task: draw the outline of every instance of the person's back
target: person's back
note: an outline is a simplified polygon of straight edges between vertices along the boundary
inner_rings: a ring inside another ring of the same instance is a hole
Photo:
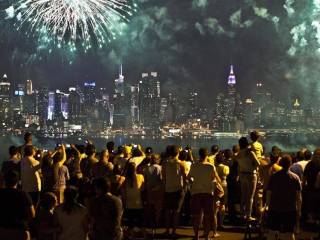
[[[286,212],[287,211],[296,211],[296,192],[301,189],[299,177],[295,174],[290,171],[283,169],[273,174],[270,179],[268,186],[268,190],[272,192],[271,196],[270,207],[269,209],[272,211]]]
[[[95,240],[106,240],[104,239],[118,240],[122,239],[122,233],[121,222],[123,211],[122,203],[120,198],[114,196],[110,193],[111,187],[110,181],[104,178],[95,179],[93,183],[95,190],[97,196],[92,199],[89,209],[89,212],[92,226],[90,235],[90,239]]]
[[[9,171],[11,170],[16,172],[20,174],[20,155],[18,147],[12,146],[9,148],[9,152],[10,158],[9,160],[5,160],[2,164],[1,170],[2,174],[4,174]]]
[[[93,219],[92,232],[92,239],[98,240],[109,239],[119,239],[122,233],[121,224],[122,203],[119,198],[110,194],[105,194],[105,195],[94,198],[92,204],[90,208],[90,214]]]
[[[203,163],[197,162],[193,164],[192,163],[188,178],[192,178],[192,181],[191,194],[204,193],[213,194],[213,178],[215,169],[213,165],[207,162]]]
[[[39,194],[41,190],[41,179],[40,174],[41,168],[40,163],[36,160],[33,157],[35,153],[34,148],[31,146],[27,146],[25,149],[25,155],[26,155],[21,161],[21,180],[22,190],[29,193],[31,196],[34,204],[37,205],[37,204],[39,200]]]
[[[181,190],[183,187],[183,167],[180,161],[176,159],[170,159],[163,165],[163,169],[165,170],[165,191],[168,192],[173,192]]]
[[[86,234],[84,230],[83,229],[83,222],[87,215],[87,210],[84,206],[80,205],[76,207],[73,211],[69,213],[65,212],[63,208],[63,204],[60,204],[55,210],[55,218],[56,216],[58,222],[61,229],[61,234],[60,232],[58,240],[70,240],[74,239],[75,240],[86,239]]]
[[[59,240],[86,240],[87,238],[88,226],[87,228],[88,218],[88,213],[87,209],[76,201],[77,195],[77,190],[73,187],[67,187],[64,193],[65,202],[57,207],[54,211],[54,215],[56,223],[60,230],[58,237]]]
[[[148,189],[152,189],[159,186],[162,182],[161,177],[161,166],[157,164],[152,164],[148,166],[147,166],[144,171],[144,175],[146,183],[147,190]]]
[[[0,189],[0,239],[27,239],[28,234],[29,224],[34,216],[34,210],[31,198],[28,194],[22,191],[17,189],[17,186],[19,177],[18,173],[12,171],[8,171],[4,176],[5,189]]]
[[[100,161],[96,163],[95,163],[92,168],[92,174],[94,179],[95,179],[103,177],[108,177],[112,172],[113,168],[113,164],[110,162],[106,162]]]

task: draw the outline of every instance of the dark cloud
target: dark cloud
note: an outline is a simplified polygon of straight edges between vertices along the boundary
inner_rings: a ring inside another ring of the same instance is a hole
[[[47,83],[52,87],[65,87],[87,80],[95,80],[111,89],[120,61],[124,63],[125,76],[128,81],[133,83],[139,80],[141,72],[148,71],[156,71],[160,73],[162,85],[165,92],[172,90],[179,92],[182,86],[184,90],[193,88],[202,92],[203,100],[209,103],[213,103],[213,94],[224,88],[230,64],[234,63],[240,90],[247,94],[257,81],[263,81],[272,89],[275,85],[288,88],[291,92],[308,91],[301,79],[308,83],[317,85],[315,78],[311,73],[310,66],[320,61],[313,54],[315,46],[311,43],[317,40],[315,36],[304,38],[305,34],[309,36],[309,27],[304,31],[303,24],[310,26],[310,18],[305,18],[310,8],[307,1],[289,0],[226,0],[222,1],[212,0],[173,1],[165,0],[138,0],[138,11],[124,29],[123,35],[106,47],[98,51],[93,50],[86,54],[80,53],[71,57],[63,52],[53,52],[47,55],[48,49],[39,49],[33,40],[24,38],[12,28],[12,22],[4,19],[4,12],[1,13],[0,50],[1,55],[0,66],[0,72],[7,72],[16,82],[31,78],[37,83]],[[312,51],[304,49],[312,45]],[[287,75],[293,76],[288,81]]]

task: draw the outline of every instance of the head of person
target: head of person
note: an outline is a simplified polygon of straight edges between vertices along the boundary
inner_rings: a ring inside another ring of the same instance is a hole
[[[71,214],[72,212],[76,207],[77,206],[78,190],[75,186],[68,186],[64,191],[64,195],[63,212],[64,210],[67,214]]]
[[[312,152],[311,151],[307,149],[304,154],[304,159],[308,161],[311,160],[312,156]]]
[[[123,151],[124,157],[126,158],[130,158],[132,153],[132,149],[131,146],[126,146],[128,145],[124,146]]]
[[[232,158],[232,154],[233,155],[231,150],[230,149],[226,149],[223,151],[225,159],[227,159],[227,160]]]
[[[271,151],[270,156],[270,162],[271,164],[275,164],[278,163],[279,160],[281,156],[280,157],[281,153],[280,151]]]
[[[105,150],[102,150],[100,154],[100,161],[104,161],[108,162],[109,160],[109,152],[106,148]]]
[[[5,172],[4,177],[4,184],[6,188],[16,188],[18,184],[19,179],[19,175],[16,171],[10,170],[9,170]]]
[[[142,156],[141,151],[137,148],[132,148],[132,157],[137,157]]]
[[[80,154],[84,154],[86,151],[86,146],[84,145],[76,145],[76,147],[80,153]]]
[[[271,152],[272,154],[276,155],[280,155],[281,151],[281,150],[278,146],[274,145],[273,147],[272,145]]]
[[[209,155],[208,150],[207,148],[200,148],[198,153],[199,153],[200,162],[202,162],[206,160],[208,156]]]
[[[240,149],[247,149],[249,145],[248,139],[245,137],[241,137],[239,140],[239,145]]]
[[[49,167],[49,168],[53,166],[53,158],[48,154],[46,154],[42,159],[42,168],[46,168]]]
[[[255,130],[256,131],[252,131],[250,134],[250,138],[253,142],[258,141],[260,134],[259,136],[259,132]]]
[[[107,142],[106,147],[109,153],[112,153],[114,149],[115,145],[116,144],[112,141],[108,141],[110,142]]]
[[[126,180],[130,187],[134,187],[133,186],[136,181],[135,182],[136,178],[136,164],[134,162],[130,162],[129,161],[128,166],[125,176]]]
[[[160,155],[158,154],[153,153],[151,156],[151,158],[150,163],[153,164],[159,164],[160,162]]]
[[[224,163],[225,157],[223,152],[221,151],[219,152],[218,152],[216,156],[215,161],[216,164],[220,164]]]
[[[279,164],[284,170],[289,170],[289,169],[292,164],[292,157],[288,154],[283,154],[281,158]]]
[[[304,151],[301,150],[297,152],[296,155],[296,162],[297,162],[301,161],[305,159],[305,156]]]
[[[56,164],[63,160],[63,154],[60,152],[56,152],[56,153],[53,157],[53,163]]]
[[[186,161],[188,157],[188,154],[186,150],[183,150],[179,152],[179,157],[178,155],[179,160],[184,161]]]
[[[110,180],[109,180],[105,178],[98,178],[94,180],[93,184],[95,191],[96,195],[98,196],[102,196],[109,192],[110,192],[111,188],[111,184]]]
[[[316,167],[320,168],[320,148],[316,148],[314,152],[311,160],[314,164]]]
[[[170,146],[168,150],[168,156],[171,158],[178,158],[179,154],[179,152],[180,152],[178,147],[175,145],[170,145]]]
[[[19,149],[18,148],[14,146],[10,146],[9,148],[9,152],[10,158],[12,158],[18,155],[19,153]]]
[[[234,155],[238,154],[240,150],[240,146],[237,144],[233,146],[232,149],[233,155]]]
[[[220,149],[218,145],[212,145],[211,150],[211,154],[215,155],[216,154],[220,151]]]
[[[86,154],[88,157],[92,157],[95,156],[96,150],[95,146],[91,144],[88,144],[86,148]]]
[[[34,147],[32,145],[28,145],[24,147],[24,153],[26,157],[33,157],[35,154],[36,153]]]
[[[32,134],[30,132],[26,132],[24,135],[24,138],[25,144],[32,144]]]
[[[57,198],[55,194],[51,192],[47,192],[43,194],[41,198],[40,203],[41,208],[42,208],[49,211],[53,210],[53,209],[57,204]]]
[[[147,147],[145,150],[146,157],[147,156],[151,156],[154,152],[152,148],[153,147]]]

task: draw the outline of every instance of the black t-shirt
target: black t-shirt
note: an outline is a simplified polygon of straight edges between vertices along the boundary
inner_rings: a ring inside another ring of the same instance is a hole
[[[16,189],[0,189],[0,228],[15,229],[28,229],[28,212],[32,205],[32,201],[30,197],[27,193],[20,191]]]
[[[14,171],[20,175],[20,160],[19,162],[15,162],[11,160],[6,160],[8,161],[4,161],[2,164],[1,172],[4,174],[9,171]]]
[[[320,170],[320,166],[318,166],[315,162],[311,161],[306,165],[303,176],[306,178],[307,183],[307,187],[305,187],[309,190],[314,190],[315,188],[315,183],[317,178],[317,174],[318,174]]]

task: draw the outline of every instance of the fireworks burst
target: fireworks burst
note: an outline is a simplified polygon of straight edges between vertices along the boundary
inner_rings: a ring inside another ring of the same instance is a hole
[[[101,48],[121,34],[123,29],[136,9],[137,5],[129,0],[19,0],[17,5],[15,5],[15,16],[18,21],[16,26],[19,31],[24,30],[27,36],[38,37],[40,47],[46,48],[47,45],[53,44],[59,48],[67,47],[72,52],[76,51],[79,45],[86,51],[94,46]]]

